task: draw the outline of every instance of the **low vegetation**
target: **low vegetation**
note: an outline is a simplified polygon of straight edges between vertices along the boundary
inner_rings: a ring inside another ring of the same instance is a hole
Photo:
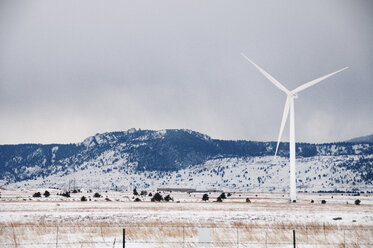
[[[163,198],[161,194],[160,193],[156,193],[151,199],[152,202],[159,202],[163,200]]]
[[[173,198],[169,195],[167,195],[164,199],[165,201],[170,202],[168,201],[173,201]]]
[[[62,192],[61,196],[68,197],[70,197],[70,192],[67,191],[63,193]]]
[[[203,202],[204,201],[208,201],[209,199],[209,198],[208,194],[204,194],[202,197]]]
[[[220,194],[222,195],[218,196],[222,199],[226,199],[226,196],[224,192]]]
[[[33,194],[33,197],[37,197],[35,198],[40,197],[41,197],[41,193],[39,192],[37,192]]]

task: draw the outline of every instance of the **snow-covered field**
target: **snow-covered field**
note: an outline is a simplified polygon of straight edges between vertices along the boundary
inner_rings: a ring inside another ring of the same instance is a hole
[[[369,244],[354,247],[369,247],[373,242],[373,195],[364,195],[356,196],[336,194],[299,194],[297,203],[289,204],[287,194],[279,193],[234,193],[221,203],[214,202],[220,193],[210,193],[208,202],[201,201],[203,193],[170,193],[175,200],[171,202],[150,202],[150,196],[139,196],[142,202],[133,202],[133,192],[101,192],[102,198],[94,198],[92,193],[77,193],[68,198],[57,195],[62,191],[49,189],[51,196],[38,198],[31,197],[36,190],[15,191],[9,190],[1,190],[0,209],[0,222],[1,226],[0,244],[7,244],[40,243],[35,247],[56,247],[56,238],[61,247],[121,247],[122,227],[126,226],[128,242],[149,241],[148,243],[132,243],[131,247],[172,247],[176,247],[174,243],[187,238],[187,242],[198,242],[198,227],[205,226],[213,227],[211,236],[214,241],[230,240],[234,243],[239,235],[241,247],[262,247],[258,245],[267,242],[267,247],[289,247],[289,244],[280,246],[279,243],[291,243],[292,227],[297,229],[299,243],[304,242],[305,247],[324,247],[306,245],[306,237],[309,242],[322,244],[326,242],[339,244],[343,242],[352,243]],[[277,245],[268,246],[272,237]],[[89,200],[84,203],[80,200],[83,195]],[[165,243],[154,246],[158,242],[170,242],[169,246]],[[362,201],[360,205],[353,204],[358,199]],[[232,247],[227,244],[212,247]],[[326,200],[326,204],[321,204],[321,200]],[[248,197],[252,203],[245,202]],[[42,193],[46,189],[37,189]],[[188,247],[197,247],[190,243]],[[163,196],[170,194],[164,191]]]

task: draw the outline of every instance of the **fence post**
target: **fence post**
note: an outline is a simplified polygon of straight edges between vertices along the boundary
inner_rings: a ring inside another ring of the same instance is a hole
[[[185,248],[185,226],[183,226],[183,248]]]
[[[239,232],[238,227],[236,227],[237,235],[237,248],[239,248]]]
[[[296,248],[296,240],[295,231],[295,227],[293,227],[293,247]]]
[[[56,229],[56,248],[58,247],[58,233],[59,229],[57,224]]]
[[[346,230],[344,228],[344,247],[346,247],[345,233]]]
[[[125,248],[125,224],[123,227],[123,248]]]

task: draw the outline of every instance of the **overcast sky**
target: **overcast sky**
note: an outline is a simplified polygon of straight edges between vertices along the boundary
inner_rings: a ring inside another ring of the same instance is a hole
[[[292,89],[306,82],[337,70],[346,66],[350,68],[301,93],[295,101],[296,141],[319,142],[338,141],[373,133],[373,0],[269,1],[219,1],[215,0],[195,1],[95,1],[91,0],[83,1],[7,1],[1,0],[0,5],[0,144],[31,143],[63,143],[78,142],[97,133],[135,128],[148,129],[190,129],[223,139],[276,140],[286,97],[239,54],[244,53],[288,88]],[[283,139],[288,140],[287,124]]]

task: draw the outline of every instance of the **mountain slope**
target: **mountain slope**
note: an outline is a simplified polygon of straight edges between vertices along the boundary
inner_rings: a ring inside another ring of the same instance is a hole
[[[107,188],[127,188],[137,184],[145,188],[168,185],[173,177],[184,178],[184,182],[189,182],[188,186],[198,185],[197,178],[207,176],[197,174],[196,170],[205,170],[209,165],[211,171],[216,170],[211,164],[218,164],[222,167],[227,162],[225,169],[218,169],[219,180],[211,184],[205,184],[214,187],[226,187],[234,189],[257,186],[241,180],[231,184],[232,178],[222,171],[231,170],[233,174],[240,173],[235,168],[235,163],[243,167],[256,168],[253,175],[260,184],[262,189],[269,187],[269,178],[260,176],[270,168],[276,168],[270,178],[277,178],[271,187],[286,187],[283,183],[286,178],[286,173],[280,173],[280,168],[284,168],[288,154],[288,143],[281,143],[279,153],[283,158],[276,161],[272,161],[275,146],[274,142],[235,141],[217,140],[200,133],[188,130],[163,130],[159,131],[130,129],[124,132],[113,132],[100,134],[87,138],[82,143],[62,145],[56,144],[46,145],[34,144],[4,145],[0,146],[0,186],[15,183],[19,186],[24,185],[45,185],[54,186],[64,184],[73,178],[82,178],[83,182],[80,187],[91,187],[95,184],[91,181],[106,178],[107,182],[103,183]],[[364,187],[372,184],[373,145],[368,143],[360,144],[346,143],[313,144],[297,143],[297,160],[309,159],[308,166],[323,167],[333,168],[335,164],[344,169],[341,173],[344,182],[348,181],[346,187],[351,188],[360,183]],[[246,161],[260,161],[267,156],[266,162],[252,163]],[[230,158],[239,162],[229,164]],[[333,171],[329,171],[327,175],[333,178]],[[177,176],[182,170],[187,174]],[[347,180],[346,176],[354,178],[353,180]],[[201,181],[207,182],[211,178],[207,178]],[[310,167],[304,171],[311,171]],[[225,161],[217,163],[212,161]]]
[[[371,135],[363,136],[351,139],[345,142],[354,143],[373,143],[373,134]]]

